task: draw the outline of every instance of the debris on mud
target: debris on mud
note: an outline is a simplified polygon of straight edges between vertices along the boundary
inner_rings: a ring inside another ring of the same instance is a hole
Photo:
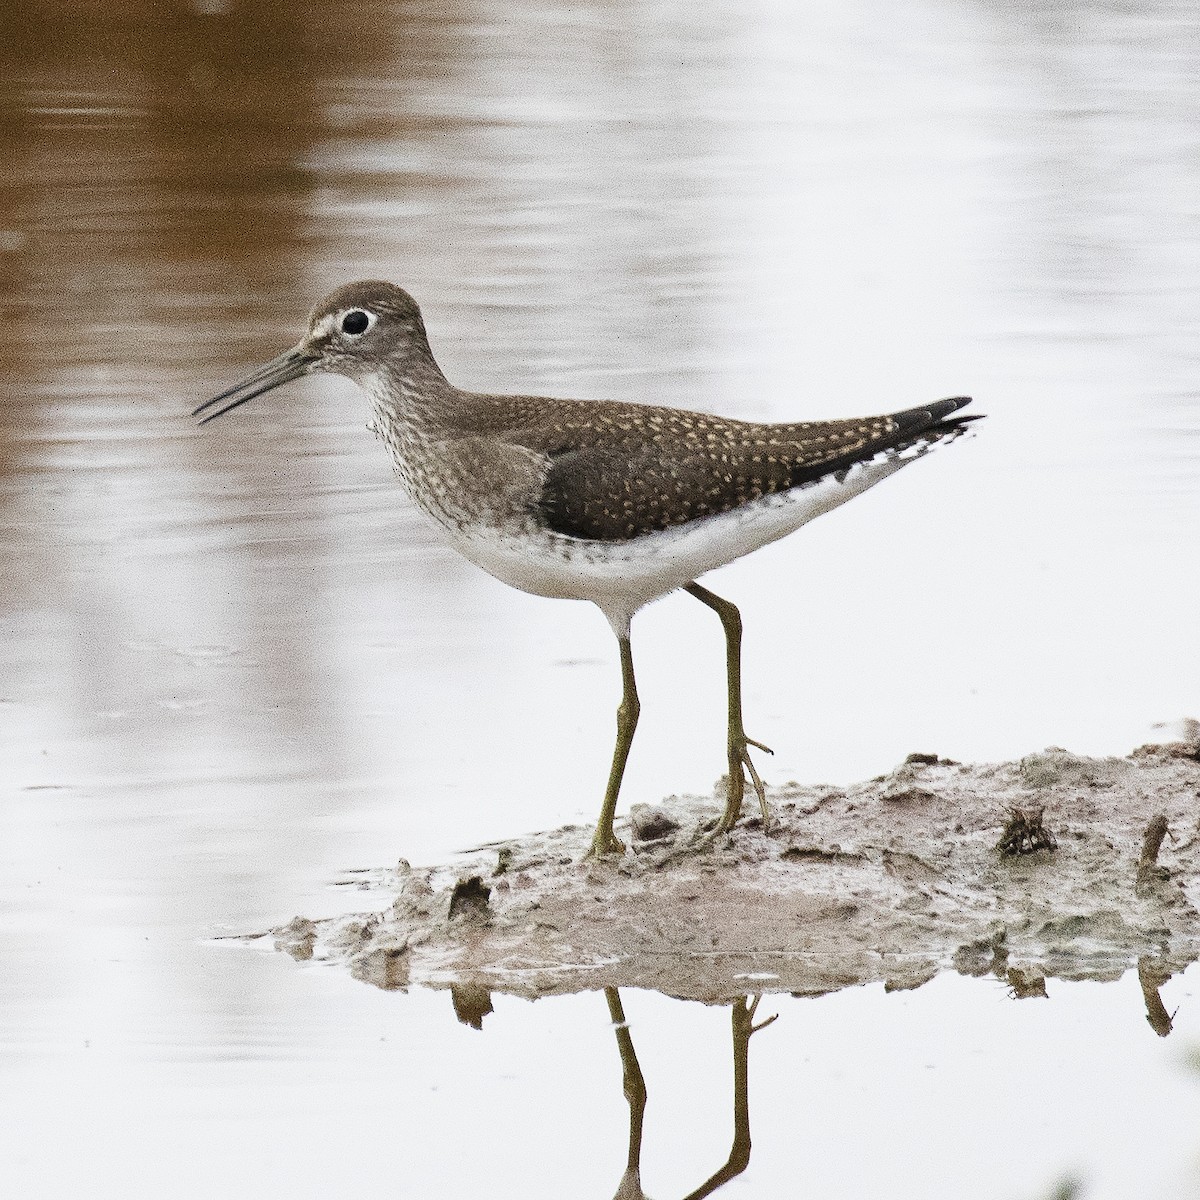
[[[478,1014],[489,991],[535,996],[612,986],[648,987],[676,996],[723,1003],[748,992],[781,991],[812,995],[881,980],[892,990],[917,987],[944,970],[997,978],[1018,997],[1045,995],[1046,979],[1113,979],[1137,964],[1146,988],[1200,958],[1200,754],[1190,742],[1142,747],[1125,758],[1083,758],[1056,747],[1008,764],[957,764],[928,753],[915,754],[885,777],[845,787],[792,785],[771,791],[771,829],[746,819],[728,836],[705,839],[716,805],[712,799],[677,798],[637,811],[621,836],[632,848],[620,858],[583,862],[592,831],[578,825],[474,851],[443,867],[413,868],[404,862],[384,880],[390,902],[381,912],[316,921],[299,918],[272,933],[278,947],[298,958],[341,962],[357,977],[382,987],[453,986],[466,1013]],[[1168,1014],[1154,1011],[1155,1029],[1169,1028]]]
[[[451,920],[457,917],[473,919],[477,921],[486,921],[490,919],[490,910],[489,903],[492,889],[484,885],[479,875],[472,875],[465,879],[461,879],[452,889],[448,909],[448,916]]]
[[[1009,816],[996,848],[1003,853],[1011,855],[1030,854],[1043,849],[1052,851],[1057,849],[1057,839],[1043,824],[1044,806],[1027,811],[1016,808],[1008,809]]]

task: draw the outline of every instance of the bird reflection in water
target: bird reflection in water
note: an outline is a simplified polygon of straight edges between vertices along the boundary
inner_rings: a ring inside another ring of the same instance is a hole
[[[756,1024],[754,1020],[761,996],[739,998],[731,1005],[733,1065],[733,1105],[734,1127],[733,1142],[726,1162],[696,1189],[688,1193],[685,1200],[698,1200],[709,1195],[746,1169],[749,1163],[751,1144],[749,1117],[748,1079],[749,1043],[753,1034],[772,1023],[777,1013]],[[605,988],[605,995],[615,1032],[623,1070],[623,1089],[630,1108],[630,1127],[627,1166],[613,1200],[645,1200],[640,1177],[640,1162],[647,1091],[617,988]]]
[[[733,1075],[733,1140],[726,1162],[694,1190],[686,1194],[685,1200],[701,1200],[747,1169],[751,1150],[748,1086],[749,1042],[754,1034],[777,1019],[777,1013],[756,1024],[754,1020],[761,996],[737,998],[731,1005]],[[613,1200],[647,1200],[641,1185],[640,1166],[645,1108],[648,1094],[618,989],[608,986],[604,991],[622,1064],[623,1091],[629,1106],[630,1116],[627,1165]],[[451,989],[455,1012],[459,1022],[481,1030],[483,1018],[493,1011],[490,994],[486,988],[478,985],[456,984]]]

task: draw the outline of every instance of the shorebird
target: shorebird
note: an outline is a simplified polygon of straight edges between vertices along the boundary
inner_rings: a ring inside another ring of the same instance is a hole
[[[740,668],[742,624],[738,607],[697,583],[700,577],[799,528],[886,478],[933,447],[955,438],[974,417],[957,415],[969,397],[941,399],[917,408],[867,418],[766,424],[643,404],[465,392],[448,382],[433,357],[418,304],[405,290],[388,282],[364,281],[341,286],[316,306],[300,343],[195,409],[203,423],[287,382],[319,370],[344,375],[364,389],[373,407],[372,431],[383,441],[412,499],[439,524],[449,543],[480,568],[515,588],[542,596],[592,601],[602,610],[618,640],[623,690],[611,768],[589,856],[599,857],[625,850],[612,829],[617,799],[640,710],[630,642],[631,619],[643,605],[681,589],[715,611],[726,638],[728,782],[725,807],[712,835],[732,829],[741,812],[748,771],[766,826],[768,815],[765,788],[750,755],[751,747],[770,752],[743,728]]]

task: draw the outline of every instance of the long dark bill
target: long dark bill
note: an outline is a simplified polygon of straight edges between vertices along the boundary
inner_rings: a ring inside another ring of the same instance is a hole
[[[199,424],[204,424],[262,394],[306,374],[317,356],[296,347],[283,353],[235,385],[221,392],[193,410],[192,415],[196,417],[223,401],[229,401],[203,417]]]

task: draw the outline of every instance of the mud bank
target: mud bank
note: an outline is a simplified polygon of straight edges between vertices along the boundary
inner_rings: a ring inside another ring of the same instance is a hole
[[[299,959],[329,959],[378,987],[452,986],[465,997],[493,990],[534,997],[611,986],[646,987],[684,998],[723,1003],[751,991],[818,994],[879,980],[896,989],[917,987],[943,970],[1000,977],[1019,994],[1037,994],[1047,978],[1112,980],[1137,963],[1149,989],[1200,956],[1200,743],[1141,747],[1126,758],[1090,759],[1054,747],[1010,763],[967,765],[917,754],[886,776],[847,787],[785,787],[771,790],[772,824],[765,833],[756,816],[708,845],[701,836],[719,812],[720,798],[673,798],[659,808],[636,810],[617,831],[630,847],[622,859],[582,863],[591,828],[571,827],[474,851],[445,866],[384,871],[371,881],[394,898],[382,911],[318,921],[300,917],[270,934],[279,948]]]

